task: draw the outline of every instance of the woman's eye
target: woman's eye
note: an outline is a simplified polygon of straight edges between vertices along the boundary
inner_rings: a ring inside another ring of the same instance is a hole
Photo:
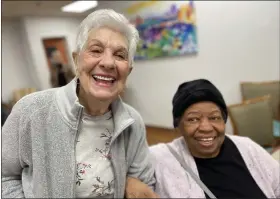
[[[210,120],[215,120],[216,121],[221,119],[221,117],[219,116],[213,116],[215,117],[210,117]]]
[[[117,54],[116,56],[120,59],[125,59],[125,56],[121,54]]]
[[[194,122],[199,121],[199,118],[189,118],[188,121],[190,122]]]

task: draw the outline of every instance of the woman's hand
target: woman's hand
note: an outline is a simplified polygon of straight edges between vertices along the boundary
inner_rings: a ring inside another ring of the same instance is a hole
[[[144,183],[139,180],[135,178],[129,177],[127,177],[126,187],[125,194],[126,198],[159,198],[159,196],[150,188]]]

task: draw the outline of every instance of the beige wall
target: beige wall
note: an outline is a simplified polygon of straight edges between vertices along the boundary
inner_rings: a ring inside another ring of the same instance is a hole
[[[256,81],[279,80],[279,2],[275,1],[252,2],[246,1],[234,1],[230,2],[214,1],[205,2],[199,1],[195,2],[197,13],[198,37],[199,53],[195,56],[188,56],[161,58],[148,61],[140,61],[136,62],[134,70],[128,80],[128,89],[125,95],[126,100],[140,112],[146,124],[155,126],[172,127],[172,112],[171,100],[179,84],[184,81],[199,78],[207,78],[212,81],[222,92],[228,104],[238,103],[241,99],[239,84],[242,81]],[[32,62],[32,66],[38,78],[37,84],[39,88],[46,89],[50,87],[48,79],[47,63],[41,42],[41,38],[53,36],[65,36],[68,42],[69,54],[74,50],[75,38],[76,30],[81,20],[80,18],[60,18],[46,17],[42,18],[34,17],[28,17],[21,21],[27,35],[23,36],[29,45],[24,49],[17,49],[10,47],[2,48],[3,53],[13,55],[17,51],[29,51]],[[30,78],[25,72],[21,72],[23,65],[12,62],[13,56],[7,56],[5,62],[3,62],[3,72],[10,76],[14,72],[9,72],[8,67],[13,67],[15,71],[19,71],[21,77],[13,87],[17,87],[19,84],[26,85],[30,83],[22,77]],[[11,91],[4,86],[10,81],[3,81],[3,94],[7,95]],[[8,33],[2,34],[2,40],[6,38],[6,44],[12,39]],[[230,124],[228,122],[228,133],[232,132]],[[13,31],[6,27],[6,32]],[[22,35],[14,35],[18,38]]]

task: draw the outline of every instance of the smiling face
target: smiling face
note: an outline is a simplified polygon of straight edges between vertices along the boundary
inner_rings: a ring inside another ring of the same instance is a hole
[[[125,37],[121,33],[105,27],[101,27],[103,28],[94,29],[89,32],[88,40],[84,48],[79,54],[72,54],[77,67],[77,71],[81,86],[81,88],[86,95],[102,101],[112,101],[123,91],[126,81],[127,77],[131,71],[131,67],[129,66],[128,53],[128,42]]]
[[[221,111],[217,105],[211,102],[200,102],[194,104],[187,109],[184,113],[179,125],[179,129],[185,139],[186,143],[187,143],[192,155],[199,158],[207,158],[216,157],[219,153],[220,149],[225,137],[225,123],[223,119]]]

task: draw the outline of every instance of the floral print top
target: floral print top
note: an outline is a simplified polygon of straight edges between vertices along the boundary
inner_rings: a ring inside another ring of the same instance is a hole
[[[84,113],[81,126],[76,145],[76,161],[77,165],[76,178],[76,198],[113,198],[114,190],[114,174],[110,158],[110,145],[114,129],[114,125],[111,112],[107,112],[107,113],[101,116],[91,116],[85,113]]]

